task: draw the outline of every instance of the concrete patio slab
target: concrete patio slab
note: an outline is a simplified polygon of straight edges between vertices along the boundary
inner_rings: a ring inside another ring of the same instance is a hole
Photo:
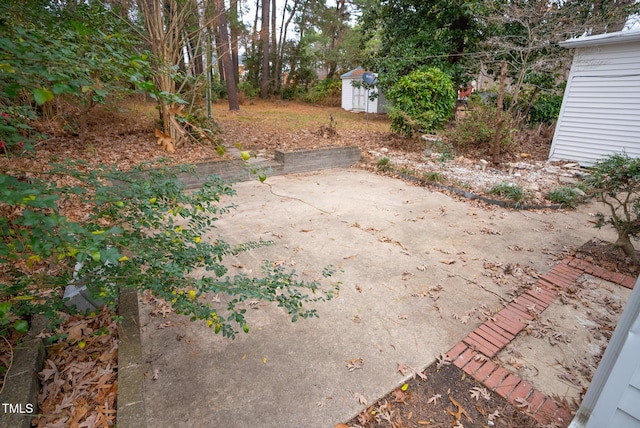
[[[302,279],[316,279],[327,264],[339,270],[329,281],[341,281],[340,293],[331,301],[315,304],[320,317],[291,323],[281,309],[270,303],[247,303],[250,332],[233,341],[217,336],[206,326],[173,314],[166,318],[150,317],[151,306],[140,305],[142,348],[145,365],[145,408],[148,427],[331,427],[363,411],[362,397],[371,403],[404,381],[397,369],[398,362],[420,370],[432,363],[436,356],[448,351],[482,324],[482,314],[498,312],[511,298],[518,276],[501,278],[491,274],[491,266],[508,265],[523,272],[522,281],[535,271],[545,274],[558,261],[552,256],[595,237],[612,241],[611,231],[594,229],[590,220],[599,207],[587,204],[574,211],[515,211],[479,205],[395,179],[358,170],[330,170],[317,173],[270,177],[265,185],[255,181],[235,184],[238,194],[232,200],[239,208],[219,219],[217,234],[207,239],[224,239],[233,244],[261,238],[275,243],[228,260],[232,275],[235,270],[258,275],[264,260],[276,260],[297,271]],[[362,367],[349,371],[348,362],[362,359]],[[159,328],[169,320],[172,327]]]

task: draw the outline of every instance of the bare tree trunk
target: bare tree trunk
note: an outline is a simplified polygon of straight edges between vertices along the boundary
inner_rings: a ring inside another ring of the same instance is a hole
[[[337,0],[336,3],[335,14],[336,12],[335,30],[331,33],[330,52],[336,51],[342,42],[343,37],[344,33],[343,16],[345,9],[346,4],[344,0]],[[328,65],[327,78],[332,78],[337,70],[337,60],[329,60]]]
[[[500,79],[500,83],[497,102],[496,113],[496,118],[497,122],[494,137],[492,152],[492,160],[494,164],[500,164],[500,155],[501,135],[505,120],[502,116],[504,94],[505,90],[505,85],[507,70],[507,64],[505,60],[502,63]]]
[[[230,5],[230,26],[231,48],[232,62],[234,74],[234,79],[237,85],[239,82],[239,55],[238,48],[240,29],[239,17],[238,8],[238,0],[231,0]]]
[[[168,5],[154,0],[141,0],[141,6],[150,40],[149,41],[154,55],[156,75],[155,79],[157,88],[164,93],[174,94],[176,90],[175,83],[169,73],[170,68],[177,63],[180,51],[179,39],[180,29],[180,14],[177,8],[177,4],[172,0],[168,1]],[[177,122],[169,110],[169,106],[163,99],[159,97],[160,116],[163,123],[164,133],[171,136],[177,146],[182,142],[185,132]],[[163,11],[168,16],[163,16]]]
[[[261,90],[261,98],[267,98],[268,96],[270,74],[269,65],[270,64],[269,57],[269,26],[270,0],[262,0],[262,10],[261,29],[260,36],[262,44],[262,67]]]
[[[278,90],[282,85],[282,67],[284,51],[284,45],[288,28],[290,23],[294,17],[300,0],[294,0],[289,17],[288,17],[285,23],[286,6],[289,1],[285,0],[285,3],[282,17],[282,21],[279,38],[278,45],[278,50],[276,56],[276,64],[274,67],[276,71],[276,83]]]
[[[628,234],[624,233],[619,233],[618,239],[613,245],[622,249],[626,256],[630,258],[634,261],[638,260],[634,246]]]
[[[222,54],[222,38],[220,33],[220,29],[217,16],[212,26],[213,30],[214,44],[216,52],[216,63],[218,70],[219,77],[220,83],[224,84],[226,81],[226,74],[223,63],[221,60]],[[216,8],[217,11],[217,5]]]
[[[277,13],[276,0],[271,0],[272,5],[271,16],[271,41],[270,58],[273,63],[273,68],[270,81],[273,83],[273,88],[275,92],[277,92],[278,86],[276,79],[277,73],[277,54],[278,50],[277,41]]]
[[[225,8],[224,0],[216,0],[218,32],[220,38],[218,42],[220,57],[219,55],[218,61],[222,62],[225,76],[225,81],[227,89],[227,94],[230,111],[236,111],[240,110],[236,83],[234,75],[230,48],[229,47],[228,20]]]
[[[293,78],[294,78],[297,66],[297,59],[300,58],[303,36],[304,38],[305,27],[307,24],[307,10],[305,6],[303,6],[301,18],[300,18],[298,43],[294,54],[291,60],[290,65],[290,70],[286,81],[286,85],[289,85]]]

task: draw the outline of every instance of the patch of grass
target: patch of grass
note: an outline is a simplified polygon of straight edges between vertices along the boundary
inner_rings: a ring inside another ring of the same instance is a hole
[[[586,191],[582,189],[586,186],[582,185],[582,186],[577,185],[573,187],[564,186],[554,189],[547,194],[547,198],[551,201],[558,204],[571,208],[575,208],[579,204],[584,201],[587,197]]]
[[[376,162],[376,164],[377,170],[385,172],[389,172],[394,170],[392,163],[391,165],[391,160],[387,157],[385,156],[381,158]]]
[[[517,204],[524,202],[526,195],[524,190],[521,186],[504,181],[491,187],[488,191],[489,194],[495,195],[505,199],[511,200]]]
[[[468,183],[459,179],[455,179],[449,182],[454,187],[465,190],[470,191],[472,190],[472,186]]]
[[[416,171],[415,170],[403,167],[401,167],[398,171],[399,174],[403,174],[411,176],[415,176],[416,175]]]
[[[443,183],[447,181],[446,177],[442,174],[439,172],[435,171],[431,171],[429,172],[425,172],[422,177],[424,181],[428,182]]]
[[[438,159],[440,162],[444,163],[455,158],[456,153],[452,144],[441,140],[436,140],[431,145],[431,150],[434,152],[439,154]]]
[[[315,130],[320,126],[327,123],[331,113],[337,123],[337,130],[341,132],[353,130],[362,130],[378,132],[390,132],[390,121],[385,114],[371,114],[367,115],[345,111],[339,107],[327,107],[315,106],[305,103],[293,101],[285,103],[268,100],[256,99],[242,106],[240,112],[229,112],[227,102],[218,102],[213,105],[214,115],[219,123],[223,124],[227,122],[249,124],[253,127],[259,127],[267,132],[271,132],[276,129],[280,130],[295,131],[302,129]]]

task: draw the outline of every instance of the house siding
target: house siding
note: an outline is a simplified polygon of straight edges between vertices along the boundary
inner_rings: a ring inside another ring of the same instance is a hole
[[[616,428],[620,427],[631,428],[636,428],[640,427],[640,378],[640,362],[637,357],[639,343],[640,325],[640,319],[636,319],[628,334],[628,339],[621,349],[620,354],[612,371],[605,384],[599,399],[585,428]]]
[[[608,345],[595,373],[578,411],[568,428],[640,428],[640,364],[638,356],[640,352],[640,279],[638,279],[626,304]]]
[[[633,157],[640,157],[640,41],[582,47],[576,49],[558,122],[551,147],[549,159],[577,161],[583,166],[590,166],[606,155],[625,152]]]

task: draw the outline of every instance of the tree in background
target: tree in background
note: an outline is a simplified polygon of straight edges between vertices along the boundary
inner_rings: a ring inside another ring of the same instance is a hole
[[[79,135],[82,142],[86,142],[87,116],[94,106],[128,90],[132,76],[139,74],[145,63],[145,57],[141,44],[136,43],[135,24],[123,22],[100,4],[73,3],[73,7],[64,3],[50,4],[46,1],[32,0],[25,3],[12,1],[3,3],[0,7],[2,19],[0,23],[0,105],[16,126],[3,130],[16,138],[2,138],[7,144],[19,142],[19,130],[27,126],[26,119],[35,117],[39,113],[52,117],[61,114],[67,115]],[[24,139],[23,145],[28,144],[28,139]]]
[[[270,56],[269,24],[270,0],[262,0],[262,4],[261,8],[262,12],[260,36],[261,44],[262,66],[261,73],[260,94],[261,98],[267,98],[269,92],[270,74],[270,61],[269,54]]]
[[[423,66],[437,67],[451,76],[456,84],[467,83],[474,70],[470,68],[466,54],[476,51],[476,42],[482,37],[480,22],[476,18],[479,2],[474,1],[456,2],[437,0],[422,1],[414,0],[383,0],[365,10],[361,19],[361,28],[364,34],[364,43],[376,40],[369,59],[364,62],[366,67],[379,73],[379,87],[383,90],[391,86],[402,76]]]
[[[227,95],[229,106],[229,110],[234,111],[240,110],[237,88],[237,76],[238,72],[237,67],[234,67],[234,61],[232,49],[230,47],[228,28],[229,28],[229,23],[227,19],[227,14],[225,10],[224,0],[215,0],[215,12],[216,16],[219,51],[218,61],[222,63],[223,72],[227,90]]]
[[[500,163],[499,149],[501,145],[502,129],[506,118],[513,115],[517,122],[529,122],[535,117],[529,115],[531,111],[536,112],[541,103],[549,107],[552,102],[557,116],[564,87],[564,80],[571,58],[571,52],[560,47],[557,43],[568,38],[605,31],[615,31],[622,29],[630,14],[640,10],[640,5],[631,6],[628,2],[570,2],[554,3],[520,0],[484,2],[478,9],[477,17],[485,29],[485,39],[478,44],[478,51],[473,60],[478,68],[483,68],[498,81],[505,82],[505,76],[510,84],[501,83],[498,89],[498,103],[496,112],[495,135],[492,146],[493,162]],[[549,115],[544,115],[540,119],[550,121]]]

